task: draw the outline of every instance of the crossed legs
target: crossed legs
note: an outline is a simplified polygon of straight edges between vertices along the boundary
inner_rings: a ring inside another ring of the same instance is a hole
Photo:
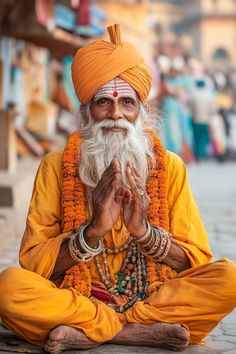
[[[105,342],[128,345],[139,345],[163,347],[175,350],[182,350],[190,343],[202,343],[203,338],[214,328],[221,319],[236,307],[236,267],[231,261],[222,260],[217,262],[188,270],[179,274],[177,278],[166,283],[157,291],[153,292],[145,302],[140,301],[125,313],[126,323],[123,327],[119,318],[113,309],[98,301],[92,301],[81,296],[72,289],[57,289],[54,284],[38,275],[24,269],[12,268],[0,273],[0,284],[1,294],[0,311],[4,324],[20,337],[28,341],[45,347],[50,353],[55,354],[67,349],[89,349]]]

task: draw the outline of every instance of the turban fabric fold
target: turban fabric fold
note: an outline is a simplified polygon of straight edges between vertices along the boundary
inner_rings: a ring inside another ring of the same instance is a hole
[[[76,95],[82,104],[87,104],[101,86],[118,76],[132,86],[137,93],[141,101],[145,101],[147,99],[151,86],[151,75],[148,68],[144,63],[143,57],[140,55],[132,44],[121,42],[120,30],[119,25],[113,25],[108,28],[111,42],[101,40],[93,42],[85,47],[79,49],[75,55],[72,65],[72,78]]]

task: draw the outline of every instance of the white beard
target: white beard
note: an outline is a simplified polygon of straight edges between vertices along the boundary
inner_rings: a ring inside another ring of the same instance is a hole
[[[79,174],[82,181],[85,185],[94,188],[98,183],[103,173],[108,167],[113,159],[115,158],[119,161],[121,170],[122,183],[127,186],[129,185],[127,179],[125,171],[128,160],[132,162],[136,167],[140,175],[144,186],[148,175],[148,162],[154,162],[154,156],[152,148],[151,138],[145,130],[140,117],[139,117],[134,124],[130,123],[126,120],[119,120],[115,121],[111,120],[104,120],[100,122],[95,122],[85,136],[81,146],[81,152],[79,168]],[[104,128],[111,128],[113,127],[125,128],[125,132],[104,132]]]

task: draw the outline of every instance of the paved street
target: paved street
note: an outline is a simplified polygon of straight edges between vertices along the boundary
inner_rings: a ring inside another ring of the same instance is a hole
[[[188,167],[190,183],[199,206],[201,214],[206,226],[215,260],[224,257],[228,257],[236,262],[236,163],[229,162],[221,164],[214,162],[193,164]],[[207,345],[203,346],[191,346],[184,352],[190,354],[210,353],[211,354],[236,354],[236,310],[223,320],[208,337]],[[17,226],[17,237],[11,237],[9,242],[0,251],[0,271],[8,266],[17,264],[17,255],[20,239],[20,234],[24,226],[24,220],[26,213],[26,208],[22,205],[18,211]],[[167,350],[159,350],[155,348],[135,347],[128,347],[109,345],[103,345],[96,349],[82,352],[86,354],[91,353],[111,353],[115,354],[138,353],[174,353]],[[17,346],[17,342],[13,341],[13,345],[0,348],[0,352],[7,353],[16,351]],[[28,184],[25,193],[25,197],[28,205],[30,185]],[[0,226],[3,230],[5,219],[1,219],[1,211],[0,214]],[[42,352],[32,346],[31,352],[37,353]],[[70,351],[71,354],[76,352]]]

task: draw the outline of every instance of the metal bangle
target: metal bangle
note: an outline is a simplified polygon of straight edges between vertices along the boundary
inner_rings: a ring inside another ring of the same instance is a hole
[[[80,262],[89,262],[93,257],[93,255],[87,253],[83,253],[77,248],[76,241],[77,237],[78,239],[78,234],[76,233],[77,234],[72,234],[70,237],[68,247],[69,245],[69,251],[70,255],[75,261]]]
[[[150,234],[151,230],[151,226],[149,222],[146,222],[147,228],[147,230],[145,234],[140,238],[139,239],[135,238],[135,240],[137,243],[141,243],[145,241],[148,237]]]
[[[162,255],[158,257],[158,261],[160,261],[164,259],[165,259],[169,252],[171,245],[171,239],[172,238],[168,237],[168,241],[167,242],[166,247]]]
[[[148,251],[141,250],[141,252],[147,256],[151,256],[152,257],[154,252],[159,248],[161,241],[161,236],[156,232],[157,230],[153,226],[152,231],[154,234],[155,240],[153,245],[149,251]]]
[[[94,256],[98,254],[102,251],[102,247],[101,240],[99,240],[99,244],[98,244],[97,248],[93,248],[89,246],[86,242],[84,238],[84,230],[87,226],[89,224],[85,224],[79,232],[79,241],[81,246],[85,252],[90,254]]]

